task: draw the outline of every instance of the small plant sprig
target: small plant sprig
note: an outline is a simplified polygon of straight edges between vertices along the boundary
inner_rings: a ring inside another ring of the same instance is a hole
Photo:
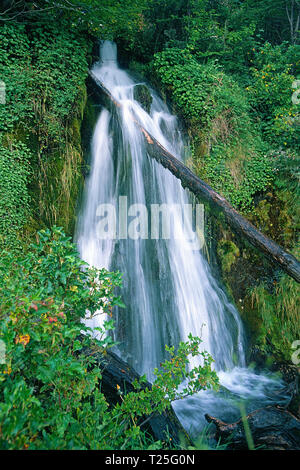
[[[170,358],[161,363],[159,368],[154,368],[154,374],[156,378],[153,383],[152,388],[145,388],[146,377],[144,376],[138,381],[133,382],[138,392],[128,393],[123,399],[122,409],[133,412],[139,416],[146,414],[160,413],[170,406],[173,401],[183,399],[205,389],[218,389],[218,377],[216,373],[212,368],[213,359],[209,353],[205,351],[199,351],[199,346],[202,342],[200,338],[192,336],[190,333],[187,342],[181,341],[175,353],[174,346],[170,347],[166,346],[166,350],[169,354]],[[199,365],[190,370],[190,357],[200,356]]]

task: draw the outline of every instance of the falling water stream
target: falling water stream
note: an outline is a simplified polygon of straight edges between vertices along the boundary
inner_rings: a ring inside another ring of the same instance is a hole
[[[138,84],[128,73],[118,67],[116,44],[106,41],[101,44],[101,60],[93,66],[92,71],[95,77],[101,81],[121,106],[113,112],[102,108],[95,127],[91,145],[91,169],[86,181],[82,207],[78,218],[76,240],[82,258],[91,265],[123,272],[123,285],[121,294],[126,307],[115,311],[115,336],[119,344],[118,353],[140,373],[146,373],[149,379],[153,378],[152,371],[165,359],[165,345],[178,345],[179,341],[188,339],[189,332],[202,339],[201,348],[209,352],[214,358],[214,366],[222,386],[220,393],[205,391],[172,405],[187,430],[195,436],[205,424],[204,413],[209,413],[229,421],[240,416],[237,402],[243,400],[249,410],[277,400],[283,383],[267,374],[258,374],[246,367],[245,356],[246,340],[239,314],[213,276],[209,265],[198,245],[199,239],[191,220],[185,220],[183,237],[181,209],[191,202],[188,192],[182,188],[180,181],[148,155],[144,137],[133,119],[138,122],[169,151],[179,159],[184,159],[184,141],[178,128],[176,116],[171,115],[165,103],[151,89],[152,103],[149,115],[134,98],[134,87]],[[173,236],[164,238],[152,233],[146,222],[146,233],[139,223],[146,209],[151,215],[151,208],[162,204],[173,208],[172,215]],[[113,226],[105,239],[98,234],[101,223],[110,213],[112,206],[115,210]],[[98,320],[87,320],[92,327],[99,326]],[[118,236],[114,235],[118,226]]]

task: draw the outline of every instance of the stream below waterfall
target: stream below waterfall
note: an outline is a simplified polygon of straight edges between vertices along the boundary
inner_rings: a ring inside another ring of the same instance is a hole
[[[168,150],[179,159],[183,160],[185,155],[185,145],[175,117],[155,92],[149,88],[152,98],[150,113],[146,112],[138,101],[134,100],[134,88],[137,83],[129,74],[118,67],[116,44],[106,41],[101,43],[100,60],[92,68],[93,75],[102,82],[121,106],[114,111],[102,108],[92,137],[90,172],[86,180],[83,200],[76,229],[76,242],[82,259],[95,267],[121,271],[123,275],[122,299],[127,308],[115,308],[115,338],[119,344],[117,353],[140,373],[146,373],[150,381],[153,377],[152,372],[165,359],[165,345],[178,345],[179,341],[187,341],[189,333],[202,339],[201,348],[209,352],[214,359],[214,367],[219,377],[221,388],[219,392],[205,391],[173,404],[174,410],[188,432],[195,437],[207,423],[203,414],[208,413],[230,423],[240,417],[240,402],[248,412],[269,403],[280,403],[288,398],[282,393],[283,383],[268,372],[258,373],[247,367],[245,358],[246,344],[244,328],[238,312],[212,273],[203,252],[199,233],[194,229],[191,217],[182,217],[182,208],[191,206],[190,194],[182,188],[180,181],[148,155],[143,135],[131,116],[137,121]],[[172,236],[162,236],[154,226],[161,207],[172,207]],[[90,327],[99,327],[98,320],[86,320]],[[194,357],[190,367],[198,365]],[[150,230],[149,213],[153,223]]]

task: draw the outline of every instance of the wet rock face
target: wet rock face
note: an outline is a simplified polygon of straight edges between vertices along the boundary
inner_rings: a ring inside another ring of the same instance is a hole
[[[251,413],[246,417],[251,433],[255,448],[274,450],[300,450],[300,420],[288,411],[276,406],[270,406],[257,410]],[[205,415],[207,421],[215,424],[216,428],[216,439],[222,442],[229,442],[228,449],[241,450],[247,450],[248,448],[244,425],[242,419],[234,423],[229,424],[222,421],[209,415]]]
[[[148,114],[150,111],[151,106],[152,102],[152,97],[147,86],[143,84],[139,84],[134,86],[134,98],[142,107]]]

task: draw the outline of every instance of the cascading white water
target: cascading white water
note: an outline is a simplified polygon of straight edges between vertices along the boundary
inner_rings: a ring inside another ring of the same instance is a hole
[[[152,379],[152,371],[164,358],[165,345],[177,345],[180,340],[187,340],[189,333],[202,338],[202,349],[210,352],[214,359],[221,383],[236,395],[268,399],[265,392],[266,388],[278,388],[281,384],[269,378],[258,376],[245,368],[245,343],[242,323],[238,313],[212,275],[210,268],[200,250],[191,250],[190,241],[196,239],[191,223],[185,223],[185,237],[178,238],[174,236],[169,239],[147,237],[139,231],[139,238],[129,237],[121,231],[115,239],[100,239],[97,230],[100,212],[97,208],[101,204],[112,204],[116,209],[116,219],[137,227],[136,213],[155,204],[177,205],[181,207],[189,203],[188,194],[174,176],[147,155],[144,138],[131,116],[141,123],[146,130],[180,160],[184,154],[184,143],[177,126],[176,118],[170,114],[164,102],[152,91],[151,111],[149,115],[134,98],[135,81],[127,73],[118,67],[116,45],[106,40],[101,47],[101,62],[94,65],[92,72],[102,82],[122,106],[112,115],[106,108],[101,111],[93,136],[91,171],[86,183],[84,201],[78,221],[76,239],[82,259],[92,265],[122,272],[124,281],[121,294],[127,309],[116,310],[116,338],[119,342],[119,353],[139,372],[145,373]],[[175,406],[175,410],[186,427],[198,430],[201,412],[210,408],[224,410],[224,397],[217,397],[211,392],[206,392]],[[174,234],[182,232],[182,220],[179,211],[175,209],[173,213]],[[125,196],[129,215],[124,215]],[[198,408],[200,414],[196,419],[195,412]]]

